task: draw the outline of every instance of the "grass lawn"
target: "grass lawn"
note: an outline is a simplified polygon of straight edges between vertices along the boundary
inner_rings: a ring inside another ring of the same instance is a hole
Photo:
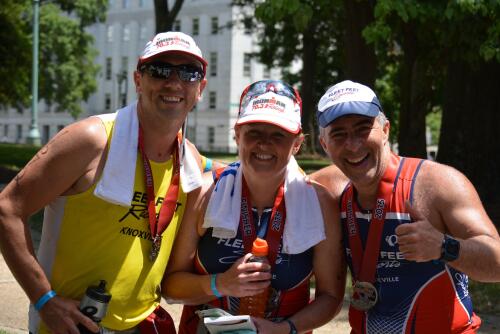
[[[500,314],[500,283],[482,283],[470,281],[470,291],[473,301],[475,310],[482,313],[491,314]],[[0,144],[0,174],[5,170],[12,171],[18,170],[26,164],[36,152],[37,148],[31,146],[7,144]],[[299,157],[297,159],[300,166],[308,173],[319,169],[328,165],[329,161],[321,158]],[[205,155],[213,159],[229,163],[237,159],[236,155],[221,153],[205,153]],[[34,215],[29,219],[33,229],[41,231],[43,216],[43,212],[41,211]],[[0,183],[5,182],[0,175],[0,179]],[[0,330],[0,334],[6,334],[6,332]]]

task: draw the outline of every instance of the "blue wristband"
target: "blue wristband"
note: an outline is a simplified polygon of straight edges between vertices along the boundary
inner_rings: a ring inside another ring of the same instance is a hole
[[[211,290],[214,295],[218,298],[221,298],[222,296],[218,290],[216,286],[216,274],[212,274],[211,276],[210,283]]]
[[[34,305],[35,309],[38,311],[51,299],[56,296],[56,292],[52,290],[50,290],[38,299],[38,300]]]
[[[206,157],[205,159],[205,163],[204,172],[206,172],[211,171],[213,163],[212,159]]]

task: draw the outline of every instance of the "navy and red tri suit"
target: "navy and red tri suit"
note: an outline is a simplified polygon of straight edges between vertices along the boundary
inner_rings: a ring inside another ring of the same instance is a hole
[[[383,228],[374,284],[378,293],[378,303],[367,312],[358,311],[351,307],[349,311],[349,319],[353,334],[386,334],[399,333],[403,334],[454,333],[475,333],[482,321],[473,311],[472,303],[468,289],[468,276],[440,261],[418,262],[405,260],[399,249],[395,229],[399,224],[411,223],[411,218],[405,207],[405,200],[413,201],[413,189],[420,167],[424,161],[420,159],[399,157],[399,166],[394,185],[395,189],[386,214]],[[341,217],[343,233],[343,239],[347,261],[352,274],[352,260],[347,227],[347,198],[345,190],[341,202]],[[363,248],[366,244],[371,216],[371,212],[361,210],[354,212],[359,229]]]
[[[266,312],[266,319],[278,321],[296,313],[309,303],[310,295],[309,285],[313,267],[313,249],[311,248],[299,254],[287,254],[281,252],[282,242],[272,272],[272,278],[271,283],[272,291]],[[231,239],[212,237],[212,228],[209,228],[200,239],[195,260],[196,273],[203,274],[221,273],[226,271],[240,258],[245,255],[242,235],[239,227],[236,237]],[[195,311],[206,306],[184,306],[179,327],[179,334],[194,334],[198,325],[199,318]],[[252,209],[257,237],[265,239],[272,209],[266,209],[259,218],[257,211]],[[226,296],[213,301],[209,305],[224,309],[233,314],[238,314],[239,298]]]

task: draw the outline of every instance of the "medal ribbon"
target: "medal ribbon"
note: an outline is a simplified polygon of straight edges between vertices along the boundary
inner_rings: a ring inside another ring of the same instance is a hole
[[[274,267],[276,260],[284,228],[286,217],[286,212],[284,196],[284,182],[282,182],[278,190],[274,203],[266,234],[266,241],[268,242],[269,250],[268,259],[271,267]],[[242,179],[242,192],[240,216],[240,224],[245,252],[251,252],[253,242],[256,238],[256,234],[253,217],[249,188],[243,174]]]
[[[146,187],[147,191],[148,211],[148,215],[151,234],[153,241],[164,232],[170,223],[173,217],[177,203],[177,199],[179,190],[180,169],[179,154],[179,141],[177,137],[174,145],[173,160],[173,168],[171,180],[159,212],[158,219],[156,214],[155,203],[154,184],[153,175],[150,163],[144,149],[143,129],[139,126],[139,134],[138,147],[143,159],[144,173]]]
[[[366,245],[363,252],[363,248],[358,225],[354,213],[359,211],[356,201],[354,199],[354,189],[352,184],[348,185],[343,203],[346,203],[346,209],[349,243],[351,250],[353,270],[353,280],[374,283],[375,281],[376,265],[379,255],[381,239],[386,213],[389,207],[393,192],[396,190],[394,184],[397,174],[397,167],[399,164],[399,157],[391,153],[391,158],[382,178],[379,184],[378,192],[375,206],[369,226],[369,230]]]

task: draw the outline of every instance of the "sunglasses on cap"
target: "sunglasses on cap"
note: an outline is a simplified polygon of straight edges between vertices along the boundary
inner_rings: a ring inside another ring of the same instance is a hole
[[[246,108],[252,99],[268,92],[272,92],[278,95],[287,97],[291,99],[300,105],[300,108],[302,108],[302,102],[300,96],[295,88],[284,82],[279,80],[263,80],[254,83],[248,86],[243,92],[240,99],[239,113]]]
[[[203,70],[195,66],[182,64],[180,65],[173,65],[166,63],[157,62],[153,63],[148,63],[144,64],[139,67],[139,71],[148,73],[152,77],[158,79],[167,80],[171,75],[175,71],[181,81],[188,82],[194,82],[202,80],[204,76]]]

